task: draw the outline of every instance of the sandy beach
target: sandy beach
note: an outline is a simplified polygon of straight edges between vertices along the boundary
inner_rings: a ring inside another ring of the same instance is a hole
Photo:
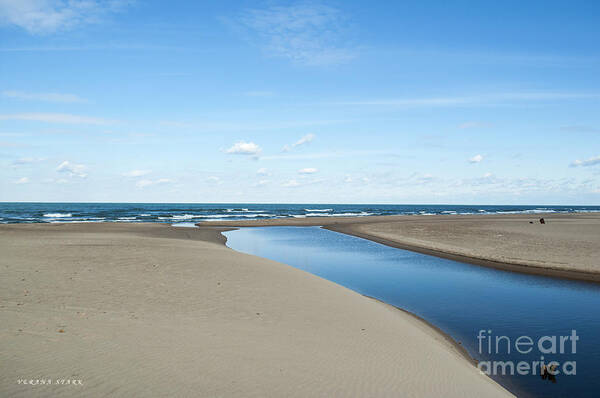
[[[198,225],[229,226],[302,226],[319,225],[331,230],[365,238],[387,245],[475,264],[514,271],[593,281],[600,281],[600,225],[600,213],[550,214],[453,215],[419,216],[328,217],[272,219],[266,220],[230,221],[203,223]],[[543,216],[545,224],[538,222]]]
[[[0,309],[2,315],[0,396],[257,396],[332,396],[499,397],[512,395],[481,373],[443,335],[409,314],[292,267],[227,249],[218,229],[175,228],[164,224],[70,224],[0,225],[0,265],[3,272]],[[80,379],[83,385],[19,385],[19,379]]]

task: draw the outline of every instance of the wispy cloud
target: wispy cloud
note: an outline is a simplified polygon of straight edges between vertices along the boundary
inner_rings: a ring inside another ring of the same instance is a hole
[[[17,26],[33,34],[48,34],[81,26],[100,22],[107,15],[121,11],[134,1],[128,0],[71,0],[67,1],[59,0],[1,0],[0,5],[0,24]]]
[[[259,168],[256,173],[256,174],[261,176],[265,176],[269,174],[267,168]]]
[[[290,145],[285,145],[282,149],[283,152],[287,152],[297,147],[307,144],[311,142],[315,139],[315,135],[311,133],[309,133],[302,137],[297,141],[294,143]]]
[[[167,120],[159,122],[160,126],[171,128],[188,128],[200,132],[234,131],[252,131],[275,130],[293,128],[300,128],[304,127],[343,124],[348,123],[350,120],[304,120],[275,121],[271,122],[257,122],[249,120],[242,120],[238,122],[218,121],[211,121],[199,122],[187,121]]]
[[[78,103],[87,102],[85,99],[81,98],[76,95],[72,94],[60,93],[29,93],[21,91],[8,90],[2,92],[2,96],[21,100],[29,100],[49,102],[70,103]]]
[[[151,170],[130,170],[132,171],[122,173],[123,176],[128,177],[139,177],[147,175],[151,173]]]
[[[333,7],[316,4],[297,4],[289,6],[278,6],[262,9],[250,9],[238,20],[242,25],[258,37],[261,46],[269,55],[286,58],[298,63],[308,65],[323,65],[344,63],[355,57],[355,51],[347,46],[343,31],[344,17],[340,11]]]
[[[17,114],[0,114],[0,120],[15,120],[32,121],[50,123],[73,124],[83,124],[102,125],[112,123],[111,121],[101,118],[69,114],[55,113],[21,113]]]
[[[245,155],[250,155],[257,156],[261,153],[262,149],[258,145],[253,142],[238,141],[233,146],[226,150],[226,154]]]
[[[261,156],[260,160],[278,160],[282,159],[289,160],[307,160],[329,158],[339,158],[365,156],[365,157],[372,156],[391,156],[395,154],[388,150],[341,150],[337,151],[323,152],[300,154],[285,154]]]
[[[301,174],[313,174],[318,172],[318,169],[314,168],[305,168],[298,170],[298,173]]]
[[[292,179],[288,181],[283,183],[282,186],[285,187],[296,187],[300,186],[300,183],[297,181],[293,179]]]
[[[137,181],[135,185],[139,188],[143,188],[154,185],[158,185],[171,183],[171,179],[162,178],[160,179],[152,180],[148,179],[144,179]]]
[[[482,155],[478,154],[474,156],[470,158],[469,157],[469,162],[472,163],[479,163],[485,158]]]
[[[571,163],[571,167],[577,167],[581,166],[583,167],[592,166],[600,164],[600,156],[596,156],[588,159],[582,160],[576,160]]]
[[[12,164],[14,167],[18,166],[22,166],[41,162],[45,160],[45,158],[40,158],[26,157],[24,158],[20,158],[13,161]]]
[[[30,182],[30,181],[28,177],[23,177],[19,179],[14,182],[16,184],[26,184]]]
[[[76,177],[83,178],[87,177],[87,167],[82,164],[75,164],[68,161],[64,161],[56,168],[56,172],[65,173],[72,177],[74,176]]]
[[[556,92],[512,92],[510,93],[493,93],[468,96],[453,96],[433,97],[411,98],[396,98],[346,101],[332,102],[326,103],[327,105],[350,106],[379,106],[402,107],[450,107],[465,106],[488,105],[503,105],[518,102],[532,102],[537,101],[541,102],[550,101],[575,100],[590,99],[600,99],[600,94],[596,93]]]

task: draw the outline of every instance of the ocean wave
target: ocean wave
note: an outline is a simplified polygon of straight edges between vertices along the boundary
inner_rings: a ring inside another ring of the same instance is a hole
[[[266,214],[262,213],[258,214],[253,213],[251,214],[221,214],[201,215],[197,217],[200,218],[238,218],[242,217],[246,218],[263,217],[277,217],[277,215],[273,214]]]
[[[553,213],[557,213],[557,211],[555,210],[547,209],[528,209],[530,210],[525,210],[505,211],[496,211],[495,214],[540,214]]]
[[[184,214],[182,215],[173,215],[170,217],[174,220],[183,220],[196,218],[201,217],[200,215],[188,214]]]
[[[345,217],[358,216],[365,216],[374,215],[374,213],[365,212],[355,213],[350,212],[348,213],[307,213],[306,216],[309,217],[342,217],[347,216]]]
[[[123,221],[130,220],[135,220],[138,218],[135,216],[131,217],[119,217],[118,220],[125,220]]]
[[[304,211],[309,212],[330,212],[334,210],[330,208],[328,209],[304,209]]]
[[[276,214],[264,213],[251,213],[249,214],[186,214],[182,215],[162,216],[157,217],[160,220],[170,220],[175,221],[180,220],[203,219],[212,219],[219,220],[227,218],[248,218],[271,217],[280,217]]]
[[[97,223],[104,222],[101,220],[94,220],[85,219],[81,220],[52,220],[48,222],[50,223]]]
[[[52,218],[59,218],[68,217],[72,217],[72,214],[70,213],[47,213],[43,215],[43,217]]]

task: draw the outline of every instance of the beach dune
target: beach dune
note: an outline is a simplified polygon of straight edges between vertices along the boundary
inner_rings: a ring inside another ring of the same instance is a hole
[[[0,396],[52,396],[241,396],[245,397],[322,396],[506,397],[512,395],[481,373],[445,337],[413,316],[295,268],[228,249],[218,229],[175,228],[162,224],[25,224],[0,226],[0,265],[2,272],[0,295],[1,331]],[[34,379],[81,379],[81,385],[29,385],[17,381]]]

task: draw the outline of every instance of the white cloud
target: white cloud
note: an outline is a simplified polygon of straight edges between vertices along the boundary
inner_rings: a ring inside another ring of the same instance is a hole
[[[139,177],[147,175],[151,173],[151,170],[130,170],[132,171],[122,173],[123,176],[128,177]]]
[[[59,0],[0,0],[0,23],[6,25],[12,25],[20,27],[32,34],[47,34],[80,26],[100,22],[104,16],[119,11],[132,2],[128,0],[71,0],[67,1]]]
[[[291,146],[294,147],[295,147],[303,145],[309,143],[313,141],[315,137],[315,135],[311,133],[310,133],[308,134],[307,134],[301,138]]]
[[[282,148],[282,152],[287,152],[299,146],[301,146],[307,144],[311,142],[315,139],[315,135],[311,133],[309,133],[300,138],[299,140],[294,143],[290,145],[286,145]]]
[[[209,176],[207,179],[208,182],[210,183],[221,184],[222,182],[220,178],[216,176]]]
[[[81,164],[75,164],[68,161],[63,161],[56,169],[57,172],[66,173],[71,177],[75,176],[78,177],[83,178],[87,177],[86,169],[87,169],[85,165]]]
[[[282,184],[283,187],[296,187],[300,185],[296,180],[292,179]]]
[[[226,150],[226,153],[230,154],[245,155],[250,155],[257,156],[261,153],[262,149],[256,144],[252,142],[239,141],[233,145],[233,146]]]
[[[347,47],[348,40],[341,36],[343,17],[337,9],[328,6],[315,4],[297,4],[285,7],[275,6],[270,8],[249,10],[240,20],[243,25],[258,36],[261,42],[261,46],[270,55],[289,59],[294,62],[309,65],[316,65],[339,64],[354,58],[354,52]]]
[[[492,178],[493,176],[493,174],[489,172],[488,172],[484,174],[483,177],[484,178]]]
[[[140,188],[144,188],[149,186],[162,184],[166,184],[171,182],[171,180],[163,178],[155,180],[143,179],[136,182],[136,187]]]
[[[33,100],[49,102],[76,103],[87,102],[86,100],[81,98],[76,95],[72,94],[52,93],[28,93],[20,91],[3,91],[2,96],[9,98],[13,98],[23,100]]]
[[[478,154],[469,159],[469,162],[472,163],[479,163],[485,158],[482,155]]]
[[[257,186],[263,186],[269,183],[271,181],[267,180],[260,180],[254,185]]]
[[[576,167],[580,166],[585,167],[600,164],[600,156],[596,156],[585,160],[576,160],[571,163],[571,167]]]
[[[305,168],[298,170],[298,173],[301,174],[313,174],[318,172],[318,169],[314,168]]]
[[[86,124],[101,125],[110,123],[111,121],[100,118],[68,114],[54,113],[22,113],[18,114],[0,114],[0,120],[16,120],[33,121],[51,123],[74,124]]]
[[[269,174],[267,168],[259,168],[256,173],[258,175],[265,176]]]
[[[15,184],[26,184],[30,182],[28,177],[23,177],[21,178],[16,181],[15,180]]]

